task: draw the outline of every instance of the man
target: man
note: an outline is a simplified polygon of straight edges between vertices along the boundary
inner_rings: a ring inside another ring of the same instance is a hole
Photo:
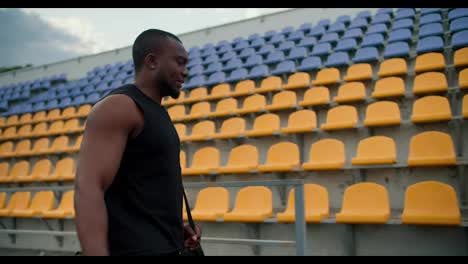
[[[77,232],[84,255],[178,255],[184,246],[191,248],[198,246],[201,231],[197,225],[195,233],[188,225],[184,226],[182,217],[183,189],[179,157],[180,140],[167,112],[161,104],[161,99],[165,96],[178,97],[183,82],[187,75],[187,53],[179,39],[170,33],[152,28],[140,34],[136,39],[133,46],[133,57],[135,69],[135,83],[123,86],[114,90],[94,106],[88,118],[79,156],[79,161],[76,176],[75,204]]]

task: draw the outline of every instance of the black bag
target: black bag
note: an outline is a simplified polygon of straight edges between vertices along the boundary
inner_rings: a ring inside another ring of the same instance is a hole
[[[186,248],[183,249],[181,253],[182,256],[204,256],[204,252],[200,244],[194,249]],[[185,191],[183,191],[185,205],[188,219],[189,224],[191,228],[195,231],[195,225],[192,218],[189,203],[188,205],[188,200],[186,196]]]

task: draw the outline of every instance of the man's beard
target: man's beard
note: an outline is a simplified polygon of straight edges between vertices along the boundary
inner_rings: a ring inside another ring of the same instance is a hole
[[[180,90],[175,88],[173,89],[168,86],[167,87],[167,93],[171,98],[176,99],[180,96]]]

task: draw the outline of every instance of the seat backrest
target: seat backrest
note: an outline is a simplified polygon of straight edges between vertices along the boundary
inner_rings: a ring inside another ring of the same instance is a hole
[[[31,173],[32,176],[46,177],[51,174],[51,163],[49,159],[42,159],[35,164]]]
[[[66,116],[67,118],[72,116],[75,115],[76,111],[75,107],[71,106],[66,108],[62,111],[62,115],[61,116],[65,118]]]
[[[17,133],[17,128],[15,127],[7,127],[9,128],[5,129],[2,135],[2,137],[12,137],[16,135]]]
[[[20,153],[27,152],[31,150],[31,141],[27,139],[23,140],[16,144],[15,152]]]
[[[245,98],[245,99],[243,103],[243,107],[241,108],[246,109],[256,108],[258,107],[265,108],[266,104],[266,100],[265,96],[259,94],[255,94]]]
[[[392,157],[396,160],[396,147],[395,142],[392,138],[384,136],[373,136],[361,140],[358,144],[356,156],[359,158],[369,158],[388,157]]]
[[[194,210],[199,210],[215,212],[220,213],[226,213],[229,209],[229,193],[227,189],[223,187],[208,187],[199,191],[196,200]]]
[[[177,133],[180,138],[186,136],[186,125],[181,123],[176,123],[178,124],[174,124],[175,130],[176,128]]]
[[[296,111],[289,115],[287,128],[294,128],[311,127],[316,128],[317,126],[317,119],[315,111],[304,109],[302,110]]]
[[[31,121],[32,119],[32,115],[31,113],[27,113],[22,115],[21,116],[19,120],[19,123],[27,123]]]
[[[414,116],[421,115],[444,114],[451,116],[450,104],[447,98],[442,96],[426,96],[418,99],[414,102],[412,115]]]
[[[198,114],[206,115],[210,113],[210,103],[206,101],[202,101],[204,102],[199,102],[193,105],[192,105],[190,113],[191,115]]]
[[[14,177],[15,178],[18,176],[25,176],[29,174],[30,165],[29,162],[25,161],[21,161],[16,163],[15,164],[10,172],[10,177]]]
[[[415,72],[418,73],[431,70],[437,70],[444,69],[446,65],[444,57],[442,53],[438,53],[433,52],[420,55],[416,57],[415,68]]]
[[[51,149],[58,150],[62,150],[67,148],[69,143],[69,139],[68,136],[62,136],[55,138],[52,144]]]
[[[227,166],[240,166],[238,165],[247,166],[255,166],[259,164],[259,157],[258,150],[256,146],[244,144],[233,148],[230,153],[228,161]]]
[[[36,122],[40,122],[46,120],[46,116],[47,116],[45,111],[39,111],[41,112],[36,112],[33,117],[32,121],[36,123]]]
[[[78,137],[75,143],[74,147],[78,147],[78,149],[81,145],[83,137],[83,135],[82,135],[78,136]]]
[[[203,135],[206,136],[213,135],[215,132],[215,125],[213,121],[209,120],[205,120],[197,123],[193,126],[191,135],[195,135],[199,136]]]
[[[356,98],[358,97],[364,99],[366,95],[365,87],[363,83],[361,82],[349,82],[344,84],[339,87],[337,97],[341,99],[347,99]]]
[[[54,133],[63,131],[64,129],[64,123],[61,119],[60,121],[57,121],[53,122],[49,128],[48,132],[50,133]]]
[[[457,67],[463,66],[467,66],[468,64],[468,47],[460,49],[459,49],[455,51],[454,56],[454,65]]]
[[[33,130],[32,133],[32,134],[37,135],[40,133],[47,133],[48,126],[46,122],[42,122],[40,123],[35,125]]]
[[[48,149],[49,147],[50,142],[48,138],[41,138],[35,142],[32,150],[33,152],[35,151],[39,151]]]
[[[215,112],[220,112],[233,111],[237,110],[237,100],[233,98],[227,98],[222,100],[221,100],[217,103]]]
[[[305,212],[319,213],[323,215],[329,215],[329,197],[327,189],[322,186],[315,184],[304,184],[304,200]],[[295,212],[295,189],[291,189],[289,193],[287,208],[287,210],[291,212]]]
[[[29,207],[30,209],[42,211],[46,211],[52,209],[54,205],[54,201],[55,199],[53,191],[40,191],[35,194]]]
[[[407,74],[407,65],[406,61],[402,58],[391,58],[393,59],[388,59],[383,61],[380,65],[380,70],[379,68],[378,75],[379,77],[396,76],[400,75]]]
[[[60,117],[61,115],[60,109],[51,109],[53,110],[49,110],[47,114],[47,118],[48,120],[52,120]]]
[[[8,175],[9,169],[9,162],[1,162],[0,165],[0,178],[5,177],[9,176]]]
[[[448,87],[448,85],[447,80],[445,74],[440,72],[428,72],[417,75],[416,76],[414,80],[414,85],[413,89],[414,93],[426,92],[435,91],[446,91]]]
[[[11,197],[7,206],[7,209],[11,210],[16,209],[16,210],[20,209],[21,210],[26,209],[28,208],[30,204],[31,194],[30,192],[15,192]]]
[[[233,211],[238,211],[238,210],[242,211],[263,212],[272,212],[272,193],[270,189],[266,187],[262,186],[249,186],[241,188],[237,194],[235,203]]]
[[[416,158],[449,157],[455,161],[455,156],[454,147],[452,139],[450,135],[442,132],[434,131],[426,131],[418,134],[412,137],[410,141],[409,154],[409,159]]]
[[[75,118],[76,119],[71,119],[65,122],[64,125],[63,129],[67,131],[69,130],[76,129],[80,128],[79,120]]]
[[[13,151],[13,143],[11,141],[7,141],[0,145],[0,154],[4,153],[8,153]]]
[[[230,93],[230,88],[229,84],[225,83],[224,83],[217,85],[211,89],[210,96],[227,95]]]
[[[192,90],[191,91],[189,95],[188,99],[195,100],[200,100],[206,97],[207,95],[207,88],[205,87],[199,87]]]
[[[171,107],[167,110],[170,117],[174,120],[174,119],[178,119],[184,117],[185,117],[185,106],[183,105],[176,105]]]
[[[378,80],[375,85],[374,92],[379,93],[404,93],[405,89],[405,85],[403,79],[398,77],[389,77]]]
[[[327,68],[320,70],[317,74],[316,79],[312,82],[315,84],[326,84],[335,83],[339,82],[340,78],[340,74],[338,69],[334,68]]]
[[[6,205],[5,206],[6,202],[6,193],[4,192],[0,192],[0,209],[4,209]]]
[[[339,140],[335,139],[322,139],[312,144],[310,148],[309,161],[312,161],[318,163],[336,162],[345,163],[345,147],[343,142]]]
[[[272,105],[283,105],[285,104],[289,105],[293,104],[295,105],[297,101],[296,97],[296,93],[292,91],[283,91],[278,93],[277,93],[273,96]]]
[[[369,120],[375,121],[377,120],[381,120],[396,119],[401,120],[401,115],[399,107],[397,103],[396,102],[388,101],[379,101],[368,105],[368,106],[366,110],[366,121]]]
[[[64,193],[63,193],[61,201],[58,207],[58,209],[66,211],[74,211],[74,190],[71,190]]]
[[[32,130],[32,126],[28,124],[29,125],[24,125],[20,127],[17,133],[18,136],[22,137],[29,134]]]
[[[297,144],[290,142],[281,142],[273,145],[269,148],[267,156],[267,159],[265,164],[278,164],[291,163],[295,163],[299,164],[300,162],[300,158],[299,149],[297,145]]]
[[[85,116],[89,115],[90,112],[92,108],[93,107],[89,104],[84,105],[80,106],[77,112],[78,115],[82,115]]]
[[[235,87],[235,91],[236,93],[243,92],[247,92],[254,91],[255,87],[255,82],[252,80],[244,80],[239,82],[238,82]]]
[[[228,119],[223,122],[220,129],[220,133],[243,133],[245,130],[245,119],[238,117],[234,117]]]
[[[304,72],[296,72],[288,77],[288,84],[299,83],[310,83],[310,76],[308,73]]]
[[[358,118],[356,108],[352,106],[348,105],[342,105],[330,109],[327,114],[327,119],[326,123],[335,123],[348,122],[352,122],[356,123],[358,122]]]
[[[257,117],[254,121],[253,128],[252,130],[256,130],[273,129],[279,129],[280,127],[280,120],[279,116],[275,114],[268,113]]]
[[[214,147],[205,147],[196,151],[194,155],[192,160],[191,167],[194,168],[218,167],[220,163],[220,153],[218,149]]]
[[[358,63],[350,66],[347,70],[346,76],[345,76],[344,80],[347,81],[365,80],[373,78],[372,77],[372,68],[370,64],[366,63]]]
[[[381,185],[375,183],[367,182],[359,183],[347,187],[344,193],[342,209],[344,211],[352,211],[355,213],[390,213],[390,204],[387,191],[385,187]]]
[[[57,175],[73,175],[75,170],[75,161],[71,158],[66,158],[59,160],[56,164],[54,174]]]
[[[261,84],[259,88],[278,88],[282,86],[282,80],[280,77],[276,76],[271,76],[266,78],[261,81]]]
[[[10,116],[7,118],[6,125],[8,126],[17,124],[19,120],[18,115],[14,115]]]
[[[303,101],[312,102],[321,102],[319,103],[325,102],[329,102],[330,100],[330,95],[329,90],[327,87],[321,86],[317,86],[319,87],[313,87],[309,89],[305,92]]]

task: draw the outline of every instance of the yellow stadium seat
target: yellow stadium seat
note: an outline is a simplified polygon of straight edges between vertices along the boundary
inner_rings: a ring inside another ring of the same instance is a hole
[[[22,140],[16,144],[16,146],[13,157],[16,157],[28,155],[31,153],[31,141],[27,139],[23,140]]]
[[[227,98],[222,100],[221,100],[217,103],[215,111],[208,114],[209,117],[218,117],[230,115],[234,115],[238,109],[238,104],[236,99],[234,98]]]
[[[59,205],[56,209],[47,210],[42,212],[41,215],[42,218],[58,218],[62,219],[67,218],[74,218],[75,216],[74,203],[74,192],[73,190],[65,192],[62,196],[62,197],[61,201]]]
[[[268,114],[264,114],[255,118],[254,122],[253,127],[252,129],[245,132],[245,135],[249,137],[265,136],[272,135],[279,132],[280,130],[280,119],[278,115],[269,113]]]
[[[45,211],[53,209],[54,203],[54,193],[51,191],[40,191],[35,194],[30,204],[27,208],[16,208],[11,211],[10,215],[14,217],[32,217],[40,214]]]
[[[281,132],[289,134],[290,133],[305,133],[310,132],[315,129],[317,128],[317,119],[316,114],[313,110],[301,110],[294,112],[293,113],[289,115],[287,127],[281,129]]]
[[[327,116],[326,123],[322,124],[321,128],[324,130],[334,130],[347,129],[352,128],[356,126],[358,122],[358,118],[356,108],[352,106],[347,105],[338,106],[333,108],[328,111]]]
[[[371,104],[367,106],[366,112],[366,116],[364,122],[364,126],[371,127],[376,126],[380,126],[399,125],[401,122],[401,115],[399,107],[396,102],[388,101],[380,101]]]
[[[292,91],[283,91],[278,93],[277,93],[273,96],[272,103],[271,105],[267,105],[266,108],[269,111],[274,111],[293,108],[297,105],[296,93]]]
[[[451,120],[451,112],[449,103],[447,98],[442,96],[426,96],[416,100],[413,105],[413,110],[411,120],[414,123],[420,123],[442,121],[446,121]]]
[[[0,192],[0,210],[5,208],[6,204],[6,193],[4,192]],[[0,163],[0,167],[1,169],[1,165]]]
[[[405,204],[403,213],[401,219],[403,224],[432,225],[460,225],[461,221],[461,216],[456,193],[453,187],[444,183],[433,181],[426,181],[422,182],[419,182],[408,187],[405,196]]]
[[[189,97],[182,101],[184,103],[190,103],[194,102],[203,101],[206,99],[207,95],[207,88],[205,87],[199,87],[190,91]]]
[[[445,68],[446,66],[444,57],[442,53],[438,53],[430,52],[432,53],[428,53],[420,55],[416,57],[415,66],[415,72],[418,73],[429,71],[446,69]]]
[[[21,176],[28,175],[30,167],[29,162],[25,161],[21,161],[14,164],[9,174],[6,178],[0,179],[1,182],[12,182],[16,181],[17,178]]]
[[[72,119],[68,120],[64,123],[63,132],[64,133],[76,133],[83,132],[85,129],[85,125],[81,126],[79,120],[75,118],[76,119]]]
[[[167,111],[172,121],[179,121],[184,119],[186,115],[185,106],[183,105],[176,105],[167,109]]]
[[[254,94],[244,99],[243,106],[239,108],[236,112],[238,114],[244,114],[258,112],[264,111],[266,107],[266,100],[265,96],[257,94]]]
[[[0,138],[0,140],[4,140],[13,139],[17,137],[17,128],[15,127],[7,127],[3,132]]]
[[[212,138],[215,133],[215,126],[214,122],[209,120],[205,120],[197,123],[192,127],[192,130],[191,135],[185,137],[185,141],[202,141],[207,140]]]
[[[270,189],[266,187],[262,186],[250,186],[241,188],[237,194],[233,210],[231,212],[225,213],[223,217],[225,222],[261,222],[273,215],[272,204],[272,193]]]
[[[434,131],[426,131],[418,134],[412,137],[410,141],[408,164],[410,166],[428,166],[451,165],[456,165],[456,160],[453,142],[451,136],[445,133]]]
[[[235,117],[225,120],[222,124],[220,130],[221,131],[213,136],[214,139],[223,139],[239,137],[245,133],[245,128],[246,124],[244,119],[239,117]]]
[[[352,158],[351,164],[356,165],[371,165],[388,164],[392,164],[396,163],[396,146],[395,141],[391,138],[383,136],[373,136],[362,140],[359,143],[357,149],[356,157]]]
[[[249,95],[255,92],[255,82],[252,80],[244,80],[242,81],[241,81],[236,84],[234,92],[231,93],[230,96],[233,97]]]
[[[366,95],[365,87],[363,83],[361,82],[351,82],[344,84],[339,87],[337,96],[332,99],[336,102],[343,103],[348,102],[361,101],[365,99]]]
[[[407,64],[404,58],[393,58],[392,59],[388,59],[384,61],[380,64],[380,68],[378,72],[378,76],[382,78],[383,77],[395,76],[406,75],[407,73]]]
[[[468,66],[468,47],[460,49],[459,49],[455,51],[454,56],[454,65],[457,67]]]
[[[28,154],[33,155],[38,155],[45,154],[49,148],[49,146],[50,142],[48,138],[41,138],[37,140],[36,140],[30,153]]]
[[[299,149],[297,145],[293,143],[289,142],[281,142],[276,144],[275,144],[269,148],[266,161],[264,165],[259,165],[259,171],[264,172],[280,172],[291,171],[299,168],[300,164],[300,158]]]
[[[304,214],[306,222],[313,223],[320,223],[323,219],[328,218],[329,214],[329,204],[328,191],[322,186],[315,184],[304,184],[304,205],[305,209]],[[295,221],[295,191],[293,188],[289,193],[288,202],[287,207],[284,212],[276,214],[278,222],[287,223],[291,223]]]
[[[53,121],[61,119],[61,114],[60,109],[52,109],[51,111],[50,109],[47,115],[47,120],[49,121]]]
[[[60,120],[59,121],[55,121],[51,124],[47,133],[49,134],[47,135],[56,135],[64,133],[64,121]]]
[[[287,84],[283,85],[283,89],[296,89],[307,88],[310,86],[311,82],[309,74],[305,72],[296,72],[288,77],[288,81]]]
[[[372,68],[370,64],[366,63],[357,63],[359,64],[354,64],[349,67],[345,76],[344,79],[346,82],[357,81],[369,80],[372,79]]]
[[[463,98],[462,114],[464,118],[468,118],[468,95],[465,95]]]
[[[191,120],[198,119],[205,117],[206,117],[210,114],[211,110],[210,103],[205,101],[204,102],[200,102],[193,104],[191,108],[190,115],[187,116],[183,119],[187,120]]]
[[[73,180],[75,177],[75,161],[71,158],[65,158],[60,160],[56,163],[56,164],[54,172],[44,177],[39,178],[42,181],[47,181],[68,180]]]
[[[9,169],[9,162],[1,162],[0,165],[0,182],[4,182],[3,180],[7,178],[8,177]],[[4,199],[2,203],[0,203],[0,209],[4,208],[2,206],[4,202]],[[1,201],[1,196],[0,199]]]
[[[336,214],[336,222],[339,223],[368,224],[384,224],[390,219],[390,205],[387,191],[385,187],[375,183],[365,182],[355,184],[346,188],[343,199],[343,204],[340,212]]]
[[[330,95],[329,91],[327,87],[322,86],[320,87],[313,87],[309,89],[305,92],[303,100],[298,104],[303,107],[318,105],[328,104],[330,101]]]
[[[388,97],[399,97],[404,96],[405,91],[405,87],[403,79],[398,77],[387,77],[389,78],[384,78],[379,80],[375,83],[375,87],[371,97],[373,97],[378,99]]]
[[[6,125],[5,118],[4,117],[0,117],[0,127],[4,127]]]
[[[8,117],[6,122],[6,126],[15,126],[19,124],[19,119],[18,115],[13,115]]]
[[[87,117],[89,114],[92,108],[93,107],[89,104],[87,104],[79,107],[76,113],[72,118],[76,118]]]
[[[313,86],[315,86],[331,84],[339,83],[340,79],[340,73],[338,69],[334,68],[327,68],[320,70],[317,74],[316,79],[312,81]]]
[[[46,159],[42,159],[35,164],[30,175],[20,175],[15,178],[17,182],[29,182],[39,180],[40,178],[44,178],[48,176],[51,172],[51,164],[50,160]]]
[[[32,133],[32,126],[28,124],[29,125],[24,125],[20,127],[16,134],[16,138],[22,138],[29,137]]]
[[[66,151],[68,147],[69,141],[69,140],[68,136],[61,136],[56,138],[55,138],[51,146],[46,150],[39,153],[42,154],[48,154],[61,153]]]
[[[0,216],[5,217],[6,217],[10,216],[12,211],[15,210],[20,210],[28,208],[30,203],[31,193],[29,192],[15,192],[11,197],[8,204],[4,209],[0,209]]]
[[[67,148],[65,152],[69,153],[74,152],[78,152],[80,149],[83,136],[81,135],[80,135],[75,142],[76,143],[72,146],[68,148]]]
[[[174,126],[176,130],[178,135],[181,142],[184,141],[185,141],[186,135],[186,126],[185,124],[177,123],[179,124],[174,124]]]
[[[459,81],[459,85],[460,89],[467,89],[468,87],[468,68],[459,72],[458,81]]]
[[[33,129],[30,136],[37,137],[47,136],[48,134],[48,126],[46,122],[42,122],[37,124],[36,124]]]
[[[212,100],[224,98],[228,98],[229,97],[231,93],[231,89],[229,84],[225,83],[224,83],[216,85],[212,88],[210,94],[204,99],[207,100]]]
[[[4,158],[13,156],[14,155],[13,148],[13,142],[9,141],[7,142],[5,142],[0,145],[0,157]]]
[[[19,120],[19,124],[28,124],[32,122],[32,115],[31,113],[27,113],[22,115],[21,116]]]
[[[203,221],[215,221],[229,211],[229,193],[227,189],[222,187],[208,187],[203,189],[198,193],[194,208],[191,212],[191,214],[194,220]]]
[[[250,145],[241,145],[233,148],[230,153],[228,161],[226,166],[219,168],[219,172],[224,174],[233,173],[238,173],[236,174],[244,173],[248,173],[252,171],[257,169],[259,164],[259,159],[258,150],[256,146]]]
[[[204,147],[195,152],[192,160],[191,167],[186,168],[184,175],[191,175],[208,174],[212,172],[216,172],[219,166],[220,162],[220,153],[218,149],[214,147]]]
[[[305,162],[302,166],[304,170],[336,170],[344,167],[345,163],[345,148],[344,143],[338,140],[334,139],[323,139],[316,142],[311,145],[310,150],[309,161]]]
[[[260,87],[255,89],[255,92],[258,93],[262,93],[276,91],[280,90],[282,87],[282,80],[280,77],[276,76],[271,76],[262,80]]]
[[[76,111],[75,107],[71,106],[66,108],[62,111],[61,118],[62,119],[67,119],[72,118],[76,115]]]
[[[442,92],[447,91],[448,85],[447,80],[444,73],[438,72],[428,72],[417,75],[415,78],[413,89],[414,94],[418,94],[436,92]]]
[[[46,121],[46,112],[44,111],[39,111],[41,112],[36,112],[33,117],[32,119],[32,123],[37,123]]]

